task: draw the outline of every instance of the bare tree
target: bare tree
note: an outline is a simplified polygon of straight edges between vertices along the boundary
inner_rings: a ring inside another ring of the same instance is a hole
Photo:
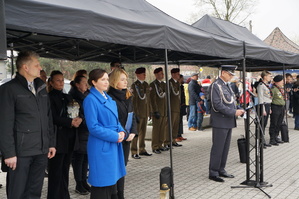
[[[253,13],[256,3],[256,0],[194,0],[194,5],[199,8],[198,10],[198,14],[192,14],[194,15],[190,18],[198,17],[201,15],[208,14],[220,19],[236,23],[237,24],[242,24],[247,21],[248,17]]]

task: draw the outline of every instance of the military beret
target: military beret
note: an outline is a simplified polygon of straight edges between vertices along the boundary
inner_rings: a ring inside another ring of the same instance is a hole
[[[221,65],[221,70],[227,71],[228,72],[232,75],[235,76],[235,71],[237,68],[237,66],[233,65]]]
[[[144,67],[140,67],[135,70],[135,74],[141,74],[146,72],[146,69]]]
[[[283,76],[281,75],[276,75],[273,80],[275,82],[279,82],[283,80]]]
[[[156,68],[154,71],[154,74],[158,73],[162,71],[162,67],[158,67],[160,68]]]
[[[180,72],[180,69],[178,68],[173,68],[172,70],[171,68],[171,73],[176,73]]]

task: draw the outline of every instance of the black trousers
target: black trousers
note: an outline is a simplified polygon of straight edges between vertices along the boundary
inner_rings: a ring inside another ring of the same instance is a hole
[[[32,156],[24,157],[17,157],[17,165],[15,170],[9,169],[7,175],[7,199],[41,199],[41,193],[43,185],[44,175],[45,170],[48,162],[47,154],[43,154],[41,155]]]
[[[71,162],[72,153],[58,153],[53,158],[49,160],[48,185],[48,193],[47,198],[50,199],[70,199],[69,190],[68,191],[69,179],[69,170]]]
[[[183,131],[183,115],[180,115],[179,126],[178,134],[177,137],[182,137]]]
[[[87,154],[81,153],[79,153],[75,151],[76,152],[73,152],[72,164],[74,175],[74,179],[75,177],[76,182],[82,181],[86,181],[87,178],[88,162]]]
[[[91,190],[90,199],[111,199],[113,194],[114,196],[116,193],[116,185],[112,185],[112,186],[101,187],[97,187],[91,186]]]
[[[215,128],[213,127],[212,132],[212,146],[210,155],[209,174],[211,176],[219,176],[219,174],[221,174],[226,173],[225,168],[229,150],[231,138],[232,130],[233,129]]]
[[[270,140],[275,140],[279,134],[280,128],[281,130],[281,125],[283,121],[285,108],[284,107],[279,105],[271,104],[272,114],[271,112],[270,121],[270,129],[269,127]]]

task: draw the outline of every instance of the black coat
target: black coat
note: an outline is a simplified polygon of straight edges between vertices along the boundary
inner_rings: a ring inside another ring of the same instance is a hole
[[[112,87],[110,87],[108,92],[106,93],[115,101],[117,105],[119,120],[124,129],[127,121],[128,115],[129,112],[133,112],[133,108],[132,97],[126,99],[126,89],[122,90],[118,90]],[[123,148],[125,160],[125,165],[127,165],[129,153],[130,151],[130,142],[128,142],[124,140],[122,143],[123,144]],[[138,134],[137,129],[137,125],[136,118],[134,115],[132,125],[131,132],[127,132],[128,134],[133,133],[137,135]]]
[[[70,95],[66,94],[61,91],[53,89],[53,90],[49,92],[50,99],[51,103],[51,107],[53,118],[53,122],[55,126],[56,130],[56,152],[59,153],[69,153],[73,151],[74,149],[76,138],[76,129],[72,127],[72,119],[68,117],[67,112],[67,105],[72,101],[72,97]]]
[[[295,92],[293,92],[293,96],[292,100],[293,104],[293,110],[294,114],[299,114],[299,91]],[[292,87],[294,88],[298,88],[299,86],[299,85],[296,84]]]
[[[129,112],[133,112],[133,108],[132,97],[131,97],[128,99],[125,98],[126,94],[126,90],[118,90],[112,87],[110,87],[108,92],[106,93],[115,101],[117,105],[118,111],[119,120],[124,129],[127,121],[128,114]],[[133,133],[137,135],[138,134],[137,129],[137,124],[135,116],[133,119],[133,123],[131,131],[127,133]]]
[[[8,158],[16,156],[30,156],[44,154],[48,153],[50,147],[55,147],[55,137],[50,106],[50,101],[46,90],[46,86],[40,78],[36,78],[34,81],[36,94],[35,96],[28,88],[28,84],[26,79],[18,73],[17,73],[15,78],[0,87],[0,108],[1,112],[0,117],[0,150],[2,151],[4,158]]]
[[[199,96],[200,91],[201,93],[201,88],[202,88],[198,83],[196,80],[191,80],[188,85],[189,99],[189,105],[196,105],[197,100],[198,101],[202,101],[201,100]]]
[[[72,98],[78,102],[80,106],[80,110],[79,117],[82,118],[82,122],[78,128],[77,130],[78,132],[78,143],[75,144],[77,145],[75,148],[77,152],[82,153],[86,153],[87,151],[87,144],[89,133],[86,123],[85,119],[83,106],[83,102],[85,98],[89,92],[87,92],[84,94],[77,89],[76,87],[72,87],[72,88],[69,92],[69,93],[72,97]]]

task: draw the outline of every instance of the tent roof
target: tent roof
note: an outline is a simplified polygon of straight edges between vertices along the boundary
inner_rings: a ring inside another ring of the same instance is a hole
[[[201,30],[208,32],[208,33],[224,37],[241,41],[245,43],[246,58],[253,61],[252,66],[255,67],[254,64],[257,66],[267,66],[272,64],[270,62],[272,62],[287,64],[299,64],[299,54],[289,53],[279,49],[274,48],[268,45],[261,40],[250,32],[247,28],[234,24],[230,22],[215,18],[208,15],[205,15],[200,19],[191,26],[193,26]],[[269,63],[265,62],[255,62],[258,60],[268,61]],[[261,70],[261,68],[259,67],[256,69]],[[281,64],[277,65],[275,66],[281,66]]]
[[[120,59],[124,62],[130,63],[139,62],[153,62],[164,61],[165,57],[165,48],[169,53],[168,58],[170,61],[185,60],[210,60],[231,58],[236,59],[242,59],[242,42],[206,33],[179,21],[167,15],[144,0],[87,0],[83,1],[77,0],[10,0],[5,2],[5,17],[7,32],[7,42],[8,46],[16,50],[21,50],[28,49],[37,51],[42,57],[59,58],[73,60],[79,60],[109,62],[114,59]]]
[[[283,34],[283,33],[277,26],[271,33],[271,34],[263,41],[269,45],[282,50],[299,54],[299,46],[296,44]]]

